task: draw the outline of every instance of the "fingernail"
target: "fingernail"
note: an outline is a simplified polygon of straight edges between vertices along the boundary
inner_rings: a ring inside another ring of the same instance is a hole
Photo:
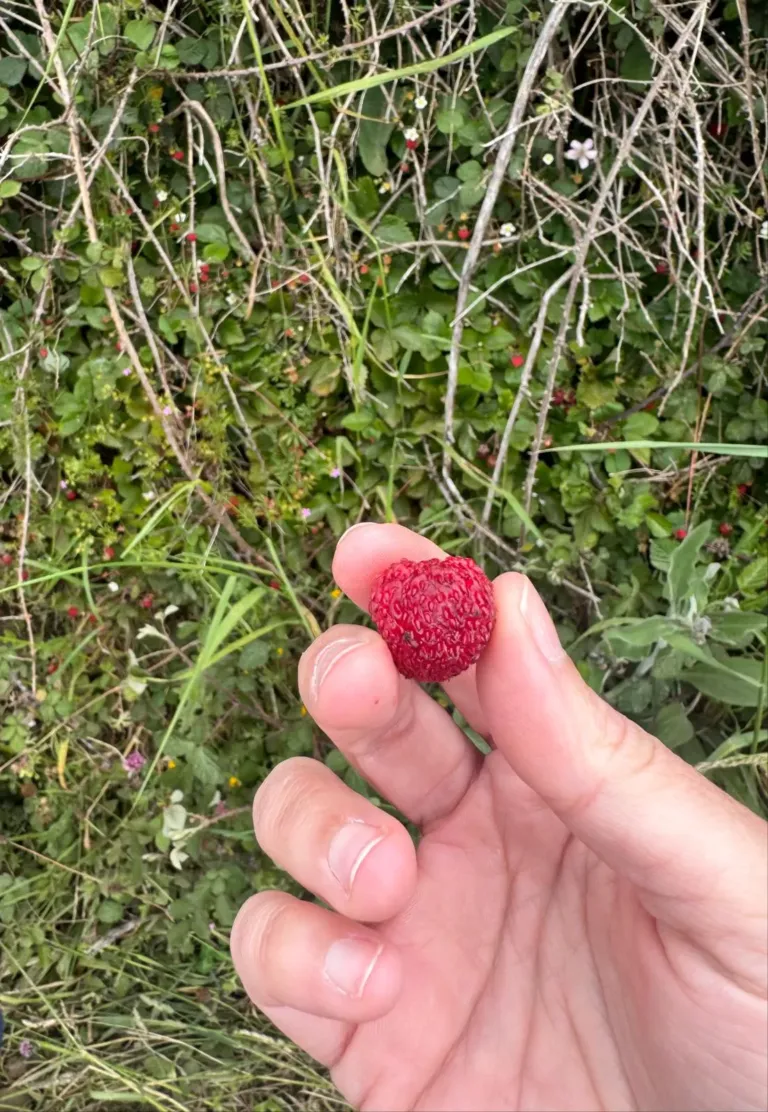
[[[355,638],[344,638],[331,642],[318,652],[314,660],[310,684],[311,693],[314,698],[318,696],[320,688],[331,671],[342,658],[361,646],[364,642]]]
[[[381,831],[361,821],[351,820],[339,829],[332,839],[328,852],[328,864],[331,872],[346,893],[350,894],[357,874],[363,862],[372,850],[386,837]]]
[[[556,662],[565,655],[565,651],[562,647],[554,624],[542,600],[530,580],[525,581],[520,604],[520,609],[532,637],[539,650],[546,659],[551,662]]]
[[[383,944],[360,938],[346,938],[333,943],[327,953],[324,971],[326,978],[340,991],[346,995],[354,997],[361,997],[383,948]]]

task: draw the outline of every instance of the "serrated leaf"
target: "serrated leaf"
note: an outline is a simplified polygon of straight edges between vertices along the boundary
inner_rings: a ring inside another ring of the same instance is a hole
[[[382,220],[377,229],[378,239],[385,244],[396,244],[409,242],[413,240],[413,234],[408,224],[401,217],[393,215],[388,215]]]
[[[183,65],[190,67],[199,65],[204,59],[207,53],[207,44],[202,40],[191,37],[186,37],[179,40],[174,44],[176,48],[179,58]]]
[[[228,242],[225,228],[217,224],[204,222],[195,226],[195,231],[198,241],[205,244],[218,244],[227,245]]]

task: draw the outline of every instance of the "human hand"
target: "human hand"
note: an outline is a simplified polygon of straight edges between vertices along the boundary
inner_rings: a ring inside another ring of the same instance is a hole
[[[444,686],[474,730],[493,740],[494,751],[483,757],[452,720],[418,685],[399,676],[378,633],[358,626],[334,626],[311,646],[299,664],[300,694],[317,723],[375,789],[422,829],[417,850],[403,825],[340,782],[323,764],[302,757],[282,762],[262,784],[254,803],[256,835],[265,852],[333,910],[277,892],[259,892],[243,906],[232,931],[233,960],[251,998],[285,1034],[330,1068],[337,1087],[354,1106],[368,1110],[617,1110],[763,1109],[767,1097],[766,1020],[768,868],[765,824],[589,690],[562,649],[543,603],[525,576],[509,573],[494,582],[498,618],[490,643],[476,667]],[[333,571],[340,588],[364,608],[376,574],[399,558],[424,559],[441,554],[431,542],[399,526],[370,524],[347,533],[337,548]]]

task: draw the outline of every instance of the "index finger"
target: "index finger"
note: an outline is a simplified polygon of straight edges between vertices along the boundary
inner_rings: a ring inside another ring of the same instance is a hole
[[[403,559],[418,561],[437,558],[444,559],[449,555],[430,540],[398,524],[365,522],[351,527],[338,542],[332,569],[337,584],[352,601],[368,612],[372,585],[379,574],[392,564]],[[487,736],[487,724],[477,693],[474,664],[466,672],[442,685],[449,697],[464,717],[477,732]]]

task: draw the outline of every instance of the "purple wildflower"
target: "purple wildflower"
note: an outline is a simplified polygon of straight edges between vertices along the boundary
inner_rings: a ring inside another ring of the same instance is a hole
[[[330,473],[330,477],[334,478],[338,478],[341,473],[340,467],[334,467]]]
[[[31,1057],[34,1049],[31,1041],[27,1039],[22,1039],[19,1045],[19,1053],[23,1058],[27,1059]]]
[[[60,490],[64,490],[68,489],[68,482],[65,480],[61,480],[60,483]]]
[[[164,416],[169,416],[173,413],[171,406],[167,405],[162,410]]]
[[[131,373],[131,368],[129,367],[125,367],[122,372],[123,376],[129,376]]]
[[[305,507],[300,510],[302,518],[307,519],[311,516],[312,512],[310,508]]]
[[[129,774],[133,774],[141,770],[146,762],[146,758],[137,750],[135,750],[122,760],[123,769]]]

